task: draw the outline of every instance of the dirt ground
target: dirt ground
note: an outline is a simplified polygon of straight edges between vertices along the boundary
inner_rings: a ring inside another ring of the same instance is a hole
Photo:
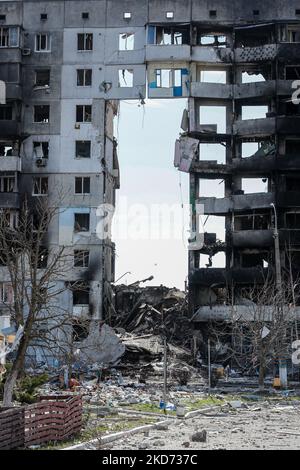
[[[128,437],[105,446],[105,449],[124,450],[182,450],[187,449],[194,450],[213,450],[230,449],[235,450],[242,449],[246,450],[257,449],[267,450],[280,449],[300,449],[300,402],[294,401],[277,404],[265,402],[256,403],[252,405],[242,405],[242,408],[236,409],[230,406],[201,414],[189,419],[179,420],[171,420],[167,430],[160,430],[156,429],[149,432]],[[192,442],[192,435],[201,430],[206,430],[207,434],[206,442]]]

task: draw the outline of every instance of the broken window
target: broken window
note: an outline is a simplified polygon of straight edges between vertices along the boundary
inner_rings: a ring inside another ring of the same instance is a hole
[[[199,33],[198,38],[198,45],[205,46],[210,46],[219,48],[223,48],[227,47],[227,38],[224,34],[220,33],[210,34],[205,34]]]
[[[182,70],[180,69],[156,69],[155,74],[156,72],[156,84],[157,88],[162,88],[181,87],[182,85]]]
[[[132,15],[131,12],[124,12],[123,14],[123,18],[128,20],[131,19]]]
[[[122,51],[134,50],[134,33],[120,33],[119,36],[119,50]]]
[[[12,110],[12,106],[6,105],[1,105],[0,108],[0,120],[12,120],[12,116],[13,112]]]
[[[1,27],[0,30],[0,47],[9,47],[9,28],[7,27]]]
[[[218,179],[211,180],[205,179],[200,179],[199,182],[199,197],[210,197],[223,198],[225,194],[225,185],[224,180]]]
[[[18,211],[7,209],[2,209],[2,211],[0,213],[0,224],[3,225],[3,223],[6,227],[10,227],[12,229],[16,229],[18,226]],[[2,255],[3,257],[5,256],[3,255]]]
[[[93,34],[91,33],[78,33],[77,38],[77,50],[80,51],[92,51],[93,49]]]
[[[268,230],[270,227],[270,215],[261,213],[253,213],[251,214],[244,215],[239,215],[234,217],[234,230],[238,231],[249,230]]]
[[[256,267],[260,267],[263,268],[264,266],[264,255],[261,253],[242,253],[241,256],[241,267],[246,268]]]
[[[0,283],[0,302],[4,304],[12,304],[14,301],[14,293],[12,285],[8,283]]]
[[[85,123],[90,123],[92,120],[92,106],[90,105],[77,105],[76,108],[76,122]]]
[[[33,195],[38,196],[47,195],[48,193],[48,177],[34,177],[33,180]]]
[[[285,214],[285,227],[288,229],[299,229],[300,225],[300,212],[294,211],[296,212],[289,212]]]
[[[226,106],[199,106],[199,124],[204,126],[208,126],[216,129],[216,133],[226,134]]]
[[[1,176],[0,179],[0,192],[8,193],[13,192],[14,192],[15,188],[16,180],[14,173],[6,173],[6,174]]]
[[[74,267],[84,268],[88,268],[89,266],[89,251],[87,250],[75,250],[74,253]]]
[[[212,143],[200,143],[199,148],[199,157],[200,161],[217,161],[218,164],[225,164],[226,162],[226,145],[221,143],[216,144]]]
[[[34,122],[37,123],[49,123],[50,115],[50,106],[48,105],[35,105],[34,108]]]
[[[245,194],[250,194],[268,192],[268,179],[266,178],[261,178],[263,179],[257,178],[243,178],[242,181],[242,190],[243,190]]]
[[[268,114],[268,106],[242,106],[242,120],[261,119],[267,118],[266,117],[267,112]]]
[[[49,52],[51,49],[51,44],[50,35],[45,33],[40,33],[35,36],[35,52]]]
[[[92,84],[92,69],[78,69],[77,72],[77,86],[91,86]]]
[[[90,194],[90,177],[75,177],[75,194]]]
[[[290,139],[292,140],[286,140],[285,147],[285,151],[286,155],[292,155],[299,156],[300,152],[300,140],[294,139],[296,140]]]
[[[49,156],[49,143],[48,141],[42,142],[33,141],[33,150],[34,156],[36,159],[41,158],[48,158]]]
[[[264,77],[260,72],[256,71],[251,72],[249,71],[244,71],[242,74],[242,83],[253,83],[266,81]]]
[[[288,28],[288,42],[296,43],[300,42],[300,28],[296,26],[291,26],[289,27]]]
[[[71,283],[71,287],[73,294],[73,305],[89,305],[89,297],[90,289],[88,283],[84,282],[74,282],[76,283]]]
[[[89,322],[86,320],[77,319],[73,319],[72,322],[72,338],[74,342],[79,342],[84,340],[88,337],[89,333]]]
[[[133,70],[131,69],[121,69],[123,70],[119,70],[119,87],[133,87]]]
[[[289,191],[297,191],[298,193],[300,186],[300,178],[294,177],[289,177],[287,178],[286,179],[286,190]]]
[[[88,213],[75,213],[74,216],[74,231],[77,232],[88,232],[90,229],[90,214]]]
[[[13,143],[5,142],[1,143],[0,141],[0,156],[5,157],[13,156],[17,156],[18,154],[18,148],[16,144],[17,143],[11,142]]]
[[[48,258],[48,249],[43,247],[41,247],[38,254],[37,264],[37,268],[39,269],[43,269],[47,268]]]
[[[42,69],[40,70],[36,70],[35,73],[35,85],[38,86],[50,86],[50,69]]]
[[[226,84],[227,82],[227,74],[225,70],[224,71],[218,70],[200,70],[200,82],[205,83],[217,83]]]
[[[84,19],[89,19],[89,12],[82,12],[81,16],[83,20]]]
[[[190,44],[190,30],[188,26],[184,27],[185,26],[149,26],[148,33],[148,44],[167,45],[186,45]]]
[[[91,141],[76,141],[76,158],[90,158],[91,156]]]

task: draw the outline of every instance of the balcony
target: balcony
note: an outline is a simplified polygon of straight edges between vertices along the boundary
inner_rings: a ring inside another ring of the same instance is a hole
[[[196,82],[191,82],[191,96],[196,98],[221,99],[232,99],[232,86],[225,84],[210,83]]]
[[[235,61],[239,63],[243,63],[262,62],[275,60],[277,56],[278,49],[276,44],[268,44],[260,46],[254,47],[237,48],[235,51]]]
[[[192,56],[191,60],[196,62],[213,63],[211,64],[222,63],[232,63],[233,59],[233,51],[229,48],[220,48],[209,46],[193,46],[192,49]]]
[[[13,192],[9,193],[0,193],[0,208],[5,208],[18,209],[20,206],[20,196],[18,192]]]
[[[212,306],[203,306],[198,309],[193,317],[192,321],[195,322],[224,321],[230,322],[237,321],[257,321],[257,317],[258,313],[256,308],[252,306],[238,305],[214,305]],[[274,308],[266,305],[263,310],[261,308],[260,319],[263,312],[264,322],[265,321],[271,321],[274,313]],[[300,307],[296,307],[293,312],[293,316],[300,320]],[[287,311],[286,314],[291,315],[291,307],[285,307]]]
[[[273,230],[241,230],[232,232],[232,243],[234,247],[239,248],[268,248],[274,245]]]
[[[231,212],[253,211],[253,209],[269,209],[272,202],[274,202],[275,193],[255,193],[251,194],[233,195],[232,196],[218,199],[213,197],[207,198],[201,198],[197,201],[204,206],[204,215],[217,215],[224,216]]]
[[[252,285],[255,283],[263,285],[269,273],[269,270],[265,268],[235,268],[231,269],[219,268],[203,268],[195,269],[193,273],[190,274],[189,281],[191,285],[197,285],[209,287],[214,286],[225,286],[232,283],[238,285]]]
[[[13,172],[17,171],[17,172],[21,171],[21,158],[18,156],[0,156],[0,171],[9,172]]]
[[[276,131],[276,117],[270,118],[255,119],[243,120],[239,120],[235,122],[233,126],[233,130],[235,135],[244,137],[267,136],[273,135]]]
[[[146,61],[149,62],[155,61],[160,62],[166,62],[175,60],[176,61],[184,61],[188,62],[191,60],[190,45],[146,45]]]

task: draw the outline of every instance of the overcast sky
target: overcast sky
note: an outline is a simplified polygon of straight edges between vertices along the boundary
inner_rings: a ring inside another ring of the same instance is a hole
[[[148,100],[144,107],[133,101],[121,102],[119,118],[116,123],[116,133],[119,144],[118,149],[121,177],[121,188],[118,192],[117,199],[117,208],[127,198],[129,205],[136,204],[144,204],[150,210],[151,204],[181,204],[181,200],[188,204],[188,174],[179,173],[173,166],[175,140],[179,137],[182,113],[187,103],[185,99],[171,100]],[[148,284],[157,285],[163,284],[172,287],[183,288],[187,273],[187,250],[181,235],[183,230],[187,233],[188,227],[180,220],[179,239],[168,240],[134,239],[121,240],[115,237],[116,245],[116,280],[128,270],[133,274],[123,277],[122,282],[130,283],[153,275],[155,280]],[[150,215],[144,221],[146,227],[158,220],[152,221]],[[180,189],[180,178],[182,185],[182,197]],[[121,209],[122,216],[125,210]]]

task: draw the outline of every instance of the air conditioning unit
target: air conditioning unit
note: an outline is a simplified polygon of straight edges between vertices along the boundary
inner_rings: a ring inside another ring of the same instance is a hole
[[[31,53],[31,49],[29,48],[23,48],[22,51],[22,55],[25,56],[29,56]]]
[[[46,167],[47,165],[47,158],[37,158],[36,161],[36,166],[39,167]]]

